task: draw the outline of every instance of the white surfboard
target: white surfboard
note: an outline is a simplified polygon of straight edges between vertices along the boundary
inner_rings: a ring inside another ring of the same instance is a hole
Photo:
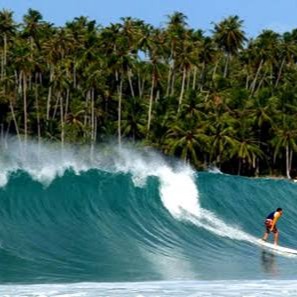
[[[261,239],[260,238],[257,242],[259,245],[272,251],[274,251],[278,253],[285,254],[289,254],[293,256],[293,255],[297,256],[297,250],[285,247],[284,247],[270,243],[266,242]]]

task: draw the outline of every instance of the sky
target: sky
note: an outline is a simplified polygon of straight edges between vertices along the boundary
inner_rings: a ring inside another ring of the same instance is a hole
[[[0,9],[9,9],[14,11],[14,16],[17,21],[21,21],[23,16],[30,7],[41,12],[45,20],[53,23],[57,25],[63,25],[65,22],[82,15],[86,16],[100,24],[105,26],[111,23],[119,21],[121,17],[125,17],[129,16],[141,19],[157,27],[165,26],[167,17],[169,15],[176,11],[184,13],[188,18],[188,23],[191,28],[202,29],[208,34],[213,27],[213,24],[230,15],[238,15],[244,22],[244,30],[250,38],[257,35],[264,29],[272,29],[277,32],[282,33],[297,28],[297,0],[0,0]]]

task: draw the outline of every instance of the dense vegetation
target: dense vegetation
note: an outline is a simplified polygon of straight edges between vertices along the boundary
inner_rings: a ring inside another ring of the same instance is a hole
[[[165,28],[156,28],[139,19],[124,18],[118,23],[103,27],[85,17],[79,17],[61,27],[46,22],[38,11],[30,9],[24,17],[22,24],[15,24],[12,11],[4,10],[0,11],[0,127],[2,142],[10,134],[16,135],[25,145],[29,138],[60,140],[62,148],[65,142],[89,144],[92,152],[95,143],[102,142],[115,135],[119,144],[125,139],[157,148],[167,154],[179,157],[199,168],[214,165],[226,172],[250,175],[269,174],[290,174],[296,164],[297,116],[297,29],[281,35],[270,30],[265,30],[255,38],[248,40],[243,29],[243,22],[238,16],[231,16],[214,25],[210,36],[201,31],[188,28],[186,16],[178,12],[169,15]]]

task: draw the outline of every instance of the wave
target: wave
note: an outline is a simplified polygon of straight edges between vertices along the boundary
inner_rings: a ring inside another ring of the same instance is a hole
[[[274,207],[272,200],[288,206],[293,202],[287,195],[295,191],[295,185],[282,181],[255,180],[207,173],[197,173],[189,166],[175,160],[169,160],[150,149],[137,149],[127,144],[120,149],[111,144],[96,148],[92,155],[87,147],[60,147],[51,143],[39,144],[32,142],[28,143],[24,152],[13,139],[1,154],[0,225],[1,246],[0,255],[2,262],[8,264],[0,276],[0,281],[9,282],[98,281],[105,281],[215,278],[219,267],[224,267],[231,257],[245,264],[245,269],[232,265],[225,272],[224,277],[241,276],[246,278],[247,267],[255,265],[253,258],[258,251],[254,246],[262,231],[263,216]],[[282,235],[285,243],[296,244],[289,228]],[[294,220],[295,213],[289,213],[286,220]],[[261,200],[258,197],[269,195]]]

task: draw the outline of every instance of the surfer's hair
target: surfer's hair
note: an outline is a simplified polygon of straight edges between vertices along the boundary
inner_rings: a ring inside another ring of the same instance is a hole
[[[277,208],[276,212],[277,211],[282,211],[282,208]]]

